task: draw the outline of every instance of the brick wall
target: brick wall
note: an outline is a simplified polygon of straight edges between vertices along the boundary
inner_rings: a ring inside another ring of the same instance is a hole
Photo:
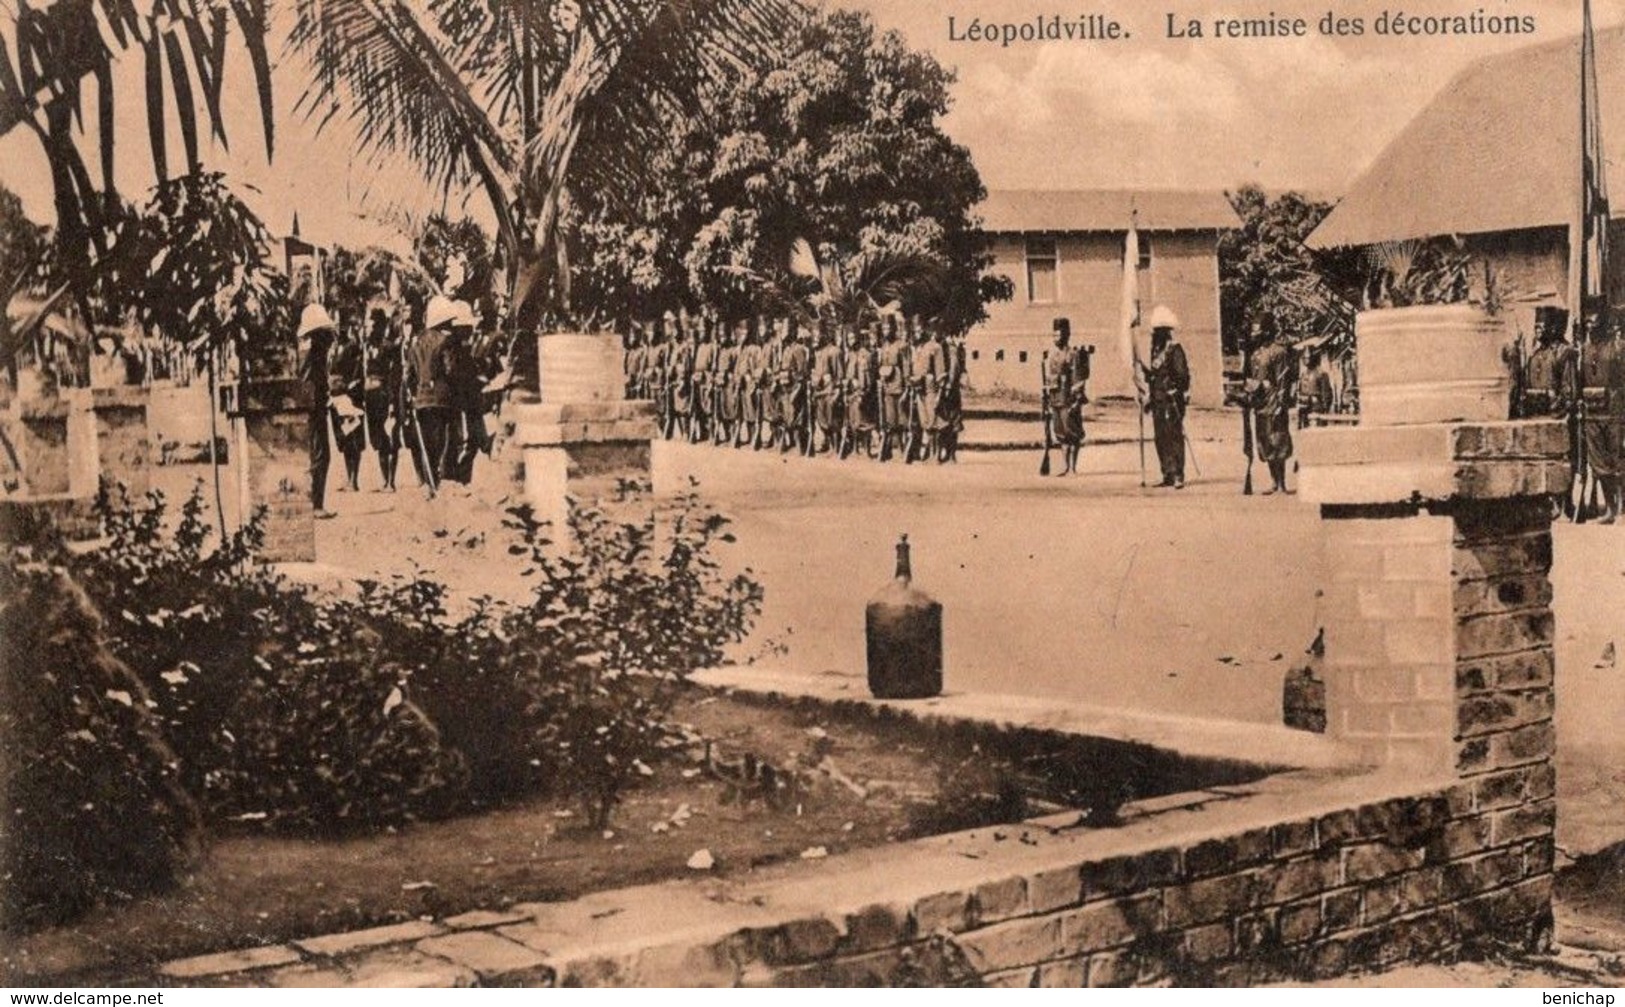
[[[810,918],[740,934],[724,953],[748,977],[775,985],[889,985],[927,957],[947,955],[961,963],[959,981],[1018,986],[1234,985],[1317,977],[1444,954],[1482,942],[1534,946],[1549,938],[1552,855],[1550,796],[1516,805],[1506,792],[1465,783],[1422,795],[1388,800],[1175,846],[1005,878],[970,890],[938,892],[907,905],[876,905],[843,916]],[[560,981],[612,982],[625,978],[611,961],[584,962],[556,977]]]

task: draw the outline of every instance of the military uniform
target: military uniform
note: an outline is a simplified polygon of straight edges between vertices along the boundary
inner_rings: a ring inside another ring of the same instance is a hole
[[[715,405],[717,346],[709,332],[712,323],[707,322],[698,335],[699,341],[695,347],[692,362],[692,394],[690,439],[696,442],[710,433],[710,427],[715,421],[714,413]]]
[[[843,361],[842,379],[844,387],[845,420],[847,429],[853,438],[870,439],[875,425],[875,380],[876,352],[866,337],[858,341],[847,353]]]
[[[395,338],[392,324],[385,319],[375,330],[376,338],[370,346],[365,366],[365,379],[363,399],[369,441],[378,458],[383,489],[394,491],[399,454],[402,442],[401,418],[404,364],[401,343]]]
[[[778,354],[776,372],[778,420],[783,437],[783,447],[787,450],[797,445],[805,435],[804,428],[808,404],[806,396],[811,369],[812,357],[807,345],[794,337],[787,336]]]
[[[346,338],[336,342],[330,356],[329,385],[329,416],[332,427],[333,441],[344,462],[345,482],[341,489],[358,490],[361,457],[366,445],[362,403],[362,354],[359,340]]]
[[[956,461],[959,434],[963,428],[963,383],[966,367],[965,347],[962,337],[943,335],[941,344],[946,367],[943,382],[943,390],[939,410],[942,420],[942,460],[947,461]]]
[[[1045,355],[1046,387],[1052,436],[1061,445],[1074,447],[1082,444],[1085,438],[1083,415],[1086,357],[1075,347],[1068,345],[1051,348]]]
[[[1147,391],[1146,409],[1153,418],[1155,444],[1163,477],[1162,485],[1180,487],[1184,484],[1185,446],[1184,420],[1190,384],[1190,372],[1184,350],[1170,330],[1166,342],[1159,346],[1155,344],[1151,358],[1143,367]]]
[[[1247,386],[1253,408],[1258,456],[1268,464],[1274,485],[1266,493],[1285,489],[1285,465],[1292,455],[1291,419],[1298,368],[1296,353],[1280,341],[1271,341],[1253,352],[1248,363]]]
[[[1617,513],[1619,482],[1622,474],[1621,456],[1625,443],[1625,349],[1617,338],[1588,343],[1579,367],[1585,406],[1583,425],[1587,467],[1603,491],[1609,519]]]
[[[740,391],[738,377],[743,349],[736,340],[735,335],[730,329],[719,329],[725,336],[717,352],[713,382],[715,387],[714,443],[721,444],[727,440],[736,439],[741,414]]]
[[[686,332],[682,332],[671,344],[667,359],[667,393],[670,399],[670,410],[668,438],[677,430],[686,434],[693,405],[693,378],[696,347],[692,336]]]
[[[837,409],[843,386],[843,371],[840,348],[827,335],[812,359],[810,383],[814,400],[814,423],[824,437],[825,446],[834,450],[837,440],[836,435],[840,422]],[[814,450],[815,445],[809,444],[809,454]]]

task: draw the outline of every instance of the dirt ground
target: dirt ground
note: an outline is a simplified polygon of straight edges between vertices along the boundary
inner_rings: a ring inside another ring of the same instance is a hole
[[[792,672],[862,676],[864,601],[891,576],[895,540],[909,534],[916,581],[945,604],[947,688],[1045,696],[1207,718],[1278,723],[1282,675],[1315,636],[1319,563],[1315,509],[1292,497],[1239,495],[1244,460],[1228,413],[1192,412],[1193,461],[1184,491],[1140,488],[1138,447],[1132,441],[1085,446],[1079,477],[1040,479],[1036,452],[965,452],[956,466],[884,464],[656,443],[656,491],[665,496],[691,488],[734,521],[738,540],[725,559],[755,572],[767,589],[759,630],[736,656]],[[1564,920],[1617,935],[1625,933],[1625,899],[1590,899],[1586,893],[1625,890],[1625,666],[1616,655],[1625,638],[1625,527],[1563,525],[1557,527],[1554,580],[1558,631],[1559,862],[1586,869],[1563,886]],[[293,572],[322,583],[426,568],[464,591],[516,596],[524,587],[504,562],[499,497],[507,490],[493,465],[484,465],[471,492],[457,488],[430,503],[412,488],[390,495],[370,491],[376,474],[365,469],[362,493],[329,495],[338,518],[318,526],[322,564]],[[1133,415],[1109,404],[1099,410],[1095,430],[1130,431]],[[162,469],[161,484],[181,491],[205,469]]]

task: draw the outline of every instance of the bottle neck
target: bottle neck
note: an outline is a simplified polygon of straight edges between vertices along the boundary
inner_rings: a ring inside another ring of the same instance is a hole
[[[895,578],[905,583],[911,581],[912,575],[910,557],[910,548],[907,542],[903,541],[896,546],[896,569]]]

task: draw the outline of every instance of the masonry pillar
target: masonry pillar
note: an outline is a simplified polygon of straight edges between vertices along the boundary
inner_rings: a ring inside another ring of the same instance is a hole
[[[94,421],[96,457],[99,476],[123,485],[131,498],[138,500],[149,491],[152,447],[149,425],[149,390],[140,386],[114,386],[87,389],[88,406]]]
[[[611,334],[548,334],[538,339],[541,393],[538,401],[514,403],[513,443],[521,462],[513,471],[514,487],[533,508],[538,520],[551,522],[555,529],[566,528],[574,507],[597,507],[619,521],[647,517],[651,490],[651,443],[656,433],[652,402],[626,400],[620,336]]]
[[[231,424],[231,456],[238,473],[239,512],[244,520],[264,508],[264,540],[257,557],[262,562],[313,562],[316,558],[314,509],[310,496],[310,405],[305,384],[297,379],[256,380],[226,387]]]
[[[70,390],[53,395],[17,400],[10,428],[18,458],[17,491],[4,502],[7,510],[25,510],[49,517],[63,534],[72,539],[94,539],[99,533],[93,507],[98,487],[95,429],[87,398]],[[19,519],[8,514],[7,521]]]

